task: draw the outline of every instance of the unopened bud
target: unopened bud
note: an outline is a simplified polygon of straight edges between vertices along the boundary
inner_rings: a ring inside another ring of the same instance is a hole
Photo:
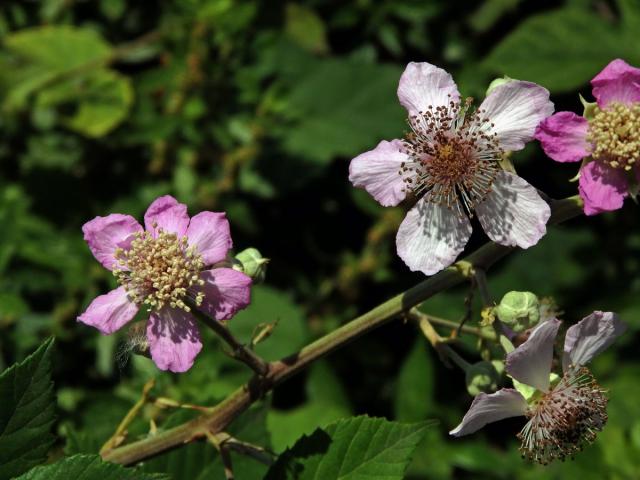
[[[513,331],[518,333],[533,327],[538,323],[540,318],[539,301],[536,295],[530,292],[523,292],[513,291],[505,294],[500,303],[494,310],[499,320],[509,327]]]
[[[269,263],[269,259],[263,257],[257,249],[253,248],[247,248],[235,256],[235,260],[233,268],[244,273],[249,276],[257,283],[264,281],[266,274],[267,264]]]
[[[515,80],[505,75],[504,77],[497,78],[492,81],[487,88],[485,96],[488,96],[492,90],[493,90],[497,87],[503,85],[512,81],[514,81]]]
[[[488,361],[481,361],[470,366],[466,371],[466,381],[467,389],[470,395],[475,396],[481,393],[491,393],[496,391],[498,387],[498,383],[500,379],[500,374],[493,363]]]

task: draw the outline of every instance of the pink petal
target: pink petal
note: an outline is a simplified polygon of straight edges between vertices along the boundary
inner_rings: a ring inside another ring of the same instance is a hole
[[[579,181],[579,192],[584,204],[584,211],[586,215],[595,215],[603,212],[616,210],[622,207],[625,198],[628,194],[628,182],[623,170],[615,169],[598,161],[594,161],[589,163],[581,169]]]
[[[351,161],[349,169],[349,179],[355,187],[362,187],[378,201],[382,206],[394,206],[401,202],[406,196],[404,179],[399,173],[402,163],[411,163],[410,157],[401,151],[402,142],[398,140],[390,141],[381,141],[375,149],[361,154]]]
[[[453,430],[448,433],[453,436],[457,437],[473,433],[484,427],[487,424],[507,418],[524,415],[527,410],[527,404],[524,398],[520,393],[513,389],[503,389],[491,394],[481,393],[475,397],[468,411],[463,418],[462,422]]]
[[[609,63],[591,82],[593,89],[593,94],[597,101],[599,107],[603,108],[611,102],[617,102],[625,104],[630,104],[636,102],[640,102],[640,69],[631,66],[621,59],[616,59]]]
[[[540,141],[543,149],[547,156],[558,162],[576,162],[589,155],[590,151],[590,146],[586,139],[586,137],[589,125],[588,120],[571,112],[559,112],[542,121],[538,126],[535,133],[535,138]]]
[[[135,316],[139,309],[137,305],[130,301],[123,286],[111,291],[107,294],[96,297],[91,303],[83,314],[78,317],[78,321],[94,327],[104,334],[110,334],[118,330]]]
[[[169,370],[173,372],[183,372],[189,370],[193,364],[195,358],[202,348],[199,331],[193,316],[181,309],[168,307],[150,315],[147,327],[147,337],[149,341],[152,360],[160,370]]]
[[[542,392],[546,392],[549,387],[549,376],[551,372],[551,366],[552,362],[554,341],[561,322],[556,319],[552,319],[538,325],[532,332],[527,340],[506,356],[506,369],[507,373],[520,382],[534,387]]]
[[[225,213],[204,211],[191,218],[186,234],[190,245],[196,247],[201,255],[206,265],[212,265],[225,259],[228,251],[232,246],[229,223]]]
[[[478,218],[487,235],[494,241],[502,245],[526,248],[536,244],[546,232],[546,224],[550,216],[550,208],[533,187],[520,177],[509,172],[500,171],[494,181],[492,190],[484,201],[475,208]]]
[[[410,116],[427,110],[430,105],[434,109],[439,106],[448,106],[451,101],[458,102],[459,94],[457,87],[450,74],[440,68],[425,62],[418,63],[412,62],[407,65],[399,81],[398,94],[399,101],[407,110]]]
[[[128,215],[118,214],[112,214],[105,217],[97,217],[83,225],[82,229],[84,234],[84,238],[87,243],[95,258],[107,269],[112,270],[115,263],[117,262],[114,256],[116,248],[128,248],[135,233],[143,230],[140,224],[132,217]]]
[[[577,365],[584,365],[589,362],[597,355],[607,348],[621,335],[625,332],[627,327],[619,318],[617,314],[610,312],[596,311],[568,329],[565,336],[564,352],[563,357],[563,369],[566,370],[570,364]]]
[[[250,277],[242,273],[230,268],[216,268],[202,273],[201,278],[205,281],[205,285],[201,288],[205,295],[203,303],[199,308],[217,320],[226,320],[232,317],[238,311],[249,305],[250,301],[250,288],[252,281]]]
[[[457,213],[450,209],[431,202],[425,197],[420,200],[407,214],[399,228],[396,238],[397,253],[412,271],[420,271],[427,275],[432,275],[452,264],[464,248],[472,232],[472,228],[469,220],[466,215]]]
[[[189,222],[189,218],[186,205],[178,203],[176,199],[169,195],[165,195],[156,199],[148,208],[144,216],[145,226],[146,230],[155,234],[154,223],[157,223],[157,229],[161,229],[169,233],[175,233],[178,237],[182,237],[186,232]]]
[[[553,113],[554,109],[553,103],[549,99],[549,92],[544,88],[532,82],[514,80],[498,86],[492,90],[479,107],[482,117],[486,117],[491,125],[484,133],[495,134],[501,148],[507,151],[515,151],[524,148],[525,144],[531,140],[539,123]]]

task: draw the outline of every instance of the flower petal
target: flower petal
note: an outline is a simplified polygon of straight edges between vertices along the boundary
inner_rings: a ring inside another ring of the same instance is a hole
[[[225,213],[204,211],[199,213],[192,218],[186,232],[190,246],[195,246],[202,257],[206,265],[212,265],[225,259],[228,251],[232,246],[229,223]]]
[[[146,231],[147,230],[155,235],[154,222],[157,229],[161,229],[169,233],[175,233],[178,237],[182,237],[185,233],[189,224],[189,217],[187,213],[187,206],[178,202],[176,199],[169,195],[165,195],[158,198],[149,206],[144,217]]]
[[[491,394],[481,393],[475,397],[468,411],[463,418],[462,422],[453,430],[448,433],[453,436],[461,436],[473,433],[484,427],[487,424],[507,418],[524,415],[527,410],[527,404],[524,398],[520,393],[513,389],[503,389]]]
[[[506,369],[507,373],[520,382],[534,387],[542,392],[546,392],[549,387],[549,376],[551,372],[551,368],[553,353],[553,347],[556,335],[561,322],[556,319],[552,319],[538,325],[532,332],[527,340],[506,356]]]
[[[563,360],[563,370],[566,370],[570,364],[575,365],[584,365],[589,362],[597,355],[610,346],[615,340],[619,336],[625,332],[627,327],[619,318],[617,314],[610,312],[595,311],[567,330],[565,337]]]
[[[625,104],[629,104],[635,102],[640,102],[640,69],[631,66],[621,59],[616,59],[609,63],[591,82],[593,89],[593,94],[597,101],[599,107],[602,108],[612,102],[619,102]]]
[[[251,278],[243,273],[230,268],[216,268],[202,273],[201,278],[205,281],[205,285],[201,288],[205,295],[200,309],[216,319],[217,320],[226,320],[232,317],[238,311],[246,307],[250,302],[250,287],[252,282]]]
[[[542,121],[538,126],[535,132],[535,138],[540,141],[543,149],[547,156],[558,162],[576,162],[589,155],[590,146],[586,139],[586,137],[589,126],[588,120],[571,112],[559,112]]]
[[[460,96],[457,87],[450,74],[440,68],[425,62],[418,63],[410,62],[401,76],[397,93],[400,102],[407,110],[410,116],[427,110],[430,105],[434,109],[439,106],[448,106],[451,101],[458,101]]]
[[[514,80],[495,87],[485,99],[479,107],[482,117],[486,117],[490,125],[484,132],[491,135],[495,134],[501,148],[507,151],[515,151],[524,148],[525,144],[531,140],[539,123],[553,113],[554,108],[553,104],[549,99],[549,92],[544,88],[534,83]]]
[[[111,291],[107,294],[96,297],[91,303],[83,314],[78,317],[78,321],[94,327],[104,334],[110,334],[118,330],[135,316],[139,309],[137,305],[129,300],[125,289],[122,286]]]
[[[587,216],[595,215],[603,212],[616,210],[622,207],[624,200],[628,194],[628,182],[624,172],[597,161],[592,161],[583,167],[580,172],[579,185],[579,192],[584,204],[584,211]]]
[[[536,244],[546,233],[546,224],[550,216],[550,208],[533,187],[520,177],[509,172],[501,171],[495,178],[492,189],[484,201],[475,208],[478,218],[487,235],[494,241],[502,245],[526,248]]]
[[[150,346],[151,358],[160,370],[169,370],[173,372],[184,372],[191,368],[196,357],[202,348],[199,330],[193,316],[181,309],[168,307],[151,314],[147,326],[147,336]]]
[[[98,216],[83,225],[82,230],[84,234],[84,238],[93,254],[96,259],[107,269],[112,270],[117,261],[114,255],[116,248],[128,248],[135,233],[143,230],[140,224],[132,217],[128,215],[118,214],[112,214],[105,217]]]
[[[349,179],[355,187],[362,187],[378,201],[382,206],[394,206],[401,202],[406,196],[404,179],[399,173],[402,164],[411,162],[410,157],[401,151],[402,142],[398,140],[390,141],[381,141],[376,148],[359,155],[352,160],[349,167]]]
[[[422,198],[407,214],[399,228],[396,238],[397,253],[412,271],[420,271],[427,275],[432,275],[452,264],[464,248],[472,232],[471,224],[466,215],[456,213],[452,209],[429,202],[426,198]]]

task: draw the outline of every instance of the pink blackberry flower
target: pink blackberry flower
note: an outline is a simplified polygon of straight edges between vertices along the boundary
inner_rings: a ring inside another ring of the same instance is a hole
[[[536,130],[535,137],[540,141],[545,152],[551,158],[559,162],[575,162],[585,159],[586,163],[581,167],[579,179],[579,192],[584,204],[585,215],[592,215],[621,208],[625,199],[640,181],[640,69],[632,67],[619,58],[610,63],[592,79],[592,92],[598,104],[587,105],[584,118],[567,111],[559,112],[543,121]]]
[[[506,371],[513,378],[516,389],[504,388],[492,394],[481,393],[475,398],[460,424],[449,433],[455,437],[473,433],[490,423],[506,418],[524,415],[529,420],[517,436],[521,441],[520,451],[524,457],[542,464],[547,464],[554,460],[573,456],[586,445],[592,443],[607,421],[606,407],[608,400],[605,390],[600,387],[586,366],[589,361],[609,346],[626,328],[615,313],[596,311],[568,329],[566,333],[562,357],[562,377],[552,373],[554,342],[561,322],[555,319],[546,321],[534,329],[527,340],[506,357]]]
[[[382,206],[395,206],[409,195],[415,196],[417,202],[406,216],[399,229],[396,239],[397,252],[410,269],[431,275],[450,265],[463,250],[473,230],[469,218],[475,213],[488,236],[500,244],[527,248],[535,244],[545,234],[550,208],[533,187],[517,175],[503,170],[499,163],[505,152],[519,150],[532,139],[536,126],[554,110],[547,90],[533,83],[514,80],[495,87],[476,111],[471,108],[471,99],[461,100],[457,87],[449,73],[428,63],[409,63],[400,79],[398,93],[400,103],[408,110],[408,123],[412,131],[402,140],[383,141],[374,149],[358,156],[351,161],[349,179],[355,186],[365,188]]]
[[[155,200],[146,211],[144,218],[145,229],[130,215],[113,214],[91,220],[83,226],[84,237],[96,259],[106,268],[112,271],[120,286],[107,294],[95,298],[78,320],[97,329],[104,334],[112,334],[134,318],[140,307],[145,306],[150,313],[146,329],[152,359],[161,370],[184,372],[190,368],[202,347],[199,331],[187,300],[218,321],[226,320],[250,303],[250,277],[231,268],[215,266],[225,260],[232,243],[228,221],[224,213],[204,211],[189,219],[186,206],[170,196],[163,196]]]

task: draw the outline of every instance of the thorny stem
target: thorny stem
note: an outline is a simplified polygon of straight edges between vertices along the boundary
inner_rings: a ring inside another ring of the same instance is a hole
[[[459,322],[454,321],[445,319],[431,315],[427,315],[431,324],[452,328],[450,329],[454,330],[458,330],[458,329],[462,332],[472,334],[477,336],[485,340],[492,341],[497,341],[498,337],[494,333],[489,330],[484,330],[480,328],[473,327],[464,325],[460,326]]]
[[[235,359],[249,366],[257,375],[262,376],[266,375],[269,369],[269,364],[255,353],[237,340],[226,326],[222,323],[209,317],[200,311],[195,305],[189,304],[191,308],[191,313],[213,330],[217,335],[231,347],[230,355]]]
[[[432,346],[440,356],[442,360],[450,359],[461,369],[465,371],[470,367],[470,363],[463,359],[453,348],[446,344],[438,334],[430,323],[431,317],[413,308],[409,315],[412,318],[417,321],[420,329]]]
[[[485,270],[481,268],[476,268],[478,269],[474,269],[474,281],[477,287],[481,297],[484,307],[488,307],[493,306],[493,301],[489,292],[487,279]]]
[[[490,242],[461,261],[381,304],[357,318],[306,346],[296,353],[279,361],[271,362],[268,373],[263,377],[255,376],[246,384],[238,388],[210,412],[183,424],[130,444],[115,449],[102,454],[104,460],[127,465],[135,463],[202,437],[208,432],[221,432],[236,418],[277,385],[318,359],[346,345],[358,337],[386,323],[438,293],[461,283],[469,277],[463,271],[470,266],[486,269],[515,249]],[[580,215],[582,211],[580,199],[576,196],[552,202],[552,215],[548,223],[555,224]]]

